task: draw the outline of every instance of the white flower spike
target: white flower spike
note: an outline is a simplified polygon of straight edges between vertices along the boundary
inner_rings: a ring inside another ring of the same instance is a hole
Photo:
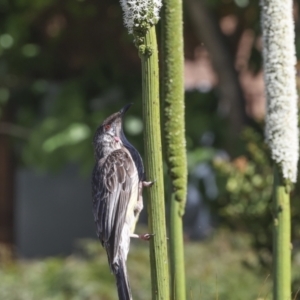
[[[284,178],[296,183],[297,177],[297,166],[299,153],[298,128],[298,109],[297,102],[298,98],[296,88],[296,76],[295,67],[296,61],[294,39],[294,25],[292,13],[293,0],[262,0],[261,4],[262,8],[262,20],[264,51],[263,50],[264,62],[264,73],[266,89],[267,105],[266,128],[265,127],[266,140],[271,150],[273,160],[281,167]]]
[[[120,0],[121,5],[124,15],[124,23],[128,30],[131,35],[133,32],[135,27],[139,27],[143,23],[145,22],[150,25],[153,25],[157,23],[159,19],[159,12],[162,5],[162,0]]]

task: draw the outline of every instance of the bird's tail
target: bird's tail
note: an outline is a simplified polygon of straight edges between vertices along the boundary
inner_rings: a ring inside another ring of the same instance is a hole
[[[116,281],[118,292],[119,300],[132,300],[131,290],[129,284],[127,273],[126,265],[124,259],[120,258],[119,260],[118,267],[116,268],[114,268],[115,278],[116,276]]]

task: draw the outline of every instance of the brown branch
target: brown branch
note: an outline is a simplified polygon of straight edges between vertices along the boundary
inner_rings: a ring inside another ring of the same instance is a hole
[[[221,104],[223,110],[228,116],[230,121],[231,133],[237,136],[247,122],[247,117],[245,109],[245,99],[239,81],[237,72],[234,67],[234,58],[230,51],[228,44],[224,35],[221,31],[219,24],[205,4],[203,0],[186,0],[185,2],[198,39],[202,42],[210,54],[213,66],[219,77],[219,88]]]
[[[15,163],[13,150],[12,143],[11,139],[7,136],[0,134],[0,263],[5,262],[13,257],[14,244],[15,240],[14,229],[14,213],[15,209],[14,196],[15,168]],[[11,111],[10,107],[5,107],[1,116],[1,119],[5,121],[3,123],[9,122],[13,119],[13,115]]]
[[[29,129],[16,125],[12,123],[6,122],[0,122],[0,135],[7,135],[21,138],[26,139],[28,139],[31,132]]]

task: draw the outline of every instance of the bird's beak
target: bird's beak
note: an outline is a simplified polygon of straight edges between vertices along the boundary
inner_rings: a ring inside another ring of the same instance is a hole
[[[134,103],[130,103],[126,105],[120,110],[120,113],[122,117],[132,105]]]

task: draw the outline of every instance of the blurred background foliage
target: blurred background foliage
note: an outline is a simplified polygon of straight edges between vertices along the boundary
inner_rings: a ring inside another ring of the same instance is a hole
[[[185,4],[186,112],[186,133],[189,169],[189,202],[187,206],[186,230],[187,281],[192,299],[214,299],[218,294],[220,299],[267,299],[270,285],[269,274],[272,248],[271,238],[272,212],[270,207],[272,178],[272,166],[263,136],[263,121],[264,109],[255,114],[256,104],[264,96],[250,94],[260,89],[248,78],[259,79],[262,66],[258,0],[219,0],[199,1],[187,0]],[[14,248],[15,172],[20,168],[34,168],[43,172],[59,172],[66,165],[72,163],[80,166],[82,176],[89,176],[93,163],[92,134],[103,119],[129,102],[134,103],[125,121],[125,131],[133,143],[143,155],[140,62],[136,50],[122,23],[122,14],[118,0],[105,1],[93,0],[0,0],[0,212],[0,243]],[[81,252],[66,258],[50,258],[43,261],[26,261],[4,264],[0,269],[0,299],[115,299],[111,291],[115,289],[101,247],[98,243],[88,241]],[[134,244],[129,265],[133,290],[138,299],[148,299],[149,281],[147,267],[147,247]],[[300,226],[299,196],[300,188],[298,183],[292,192],[293,244],[294,267],[299,265]],[[295,2],[296,49],[298,58],[300,51],[299,27],[299,4]],[[207,232],[192,234],[203,229],[197,222],[198,218],[207,218]],[[300,274],[295,271],[294,294],[299,289]],[[201,204],[193,204],[191,191],[196,191]],[[189,242],[194,237],[209,238],[199,243]],[[247,44],[246,34],[252,38],[252,42]],[[206,20],[202,27],[196,20]],[[214,228],[222,232],[214,236]],[[249,50],[242,53],[243,45]],[[199,209],[207,214],[198,215]],[[133,267],[140,262],[138,269]]]
[[[117,299],[113,277],[109,271],[105,253],[100,250],[98,241],[84,240],[80,241],[74,254],[66,258],[48,258],[42,261],[21,262],[17,265],[7,265],[0,269],[0,279],[2,283],[0,290],[0,299],[28,299],[32,300],[41,299],[91,299],[112,300]],[[188,243],[186,249],[186,268],[188,299],[231,299],[235,300],[242,299],[270,299],[270,292],[271,282],[269,274],[261,269],[258,259],[249,246],[250,237],[244,234],[232,236],[227,231],[222,231],[201,243]],[[134,240],[128,262],[128,267],[133,293],[137,299],[146,300],[151,299],[150,290],[150,280],[149,257],[147,245]],[[299,268],[299,263],[295,268]],[[252,272],[248,271],[251,267]]]

